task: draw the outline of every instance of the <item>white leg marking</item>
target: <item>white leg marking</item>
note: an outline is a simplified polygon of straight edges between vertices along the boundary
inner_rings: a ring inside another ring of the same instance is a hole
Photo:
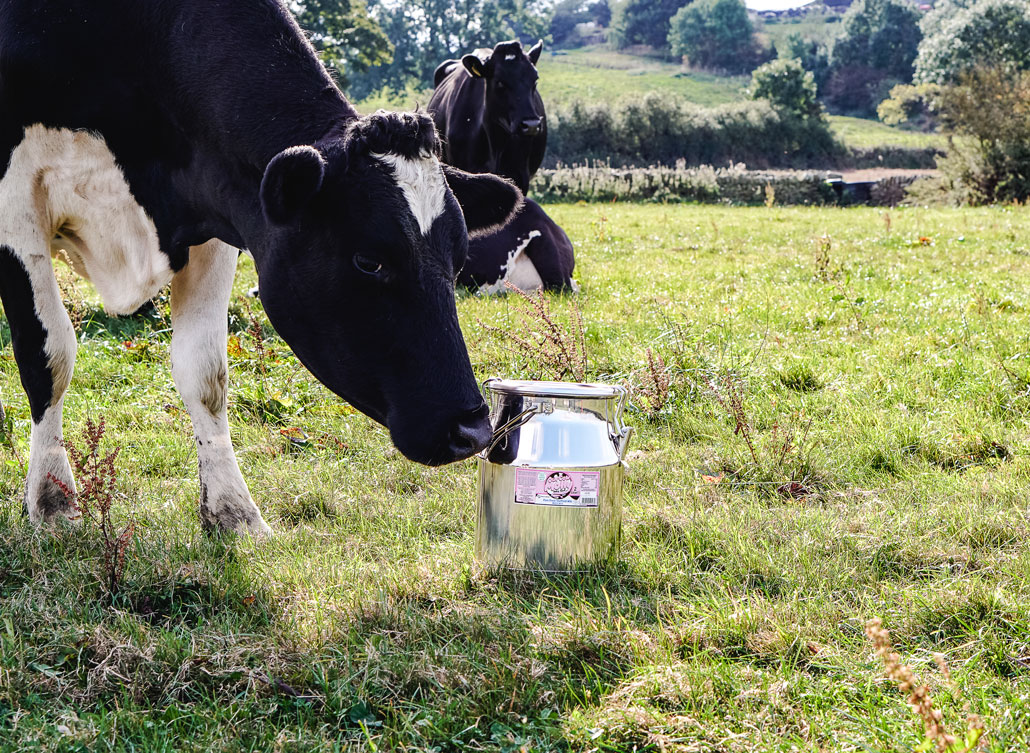
[[[236,249],[218,241],[211,241],[202,246],[192,247],[187,265],[172,278],[171,305],[173,332],[171,348],[172,372],[177,388],[192,419],[197,445],[201,489],[200,516],[205,527],[256,535],[270,535],[271,531],[251,497],[238,465],[231,442],[226,411],[227,364],[227,310],[238,255]]]
[[[53,162],[69,155],[47,149],[47,135],[53,133],[44,129],[29,129],[24,140],[14,151],[6,174],[0,184],[0,242],[12,250],[23,266],[29,279],[36,317],[46,331],[43,349],[50,375],[37,375],[37,379],[50,377],[50,403],[38,422],[33,422],[30,437],[30,456],[25,487],[25,506],[30,520],[35,523],[61,517],[75,520],[79,516],[56,480],[74,494],[74,480],[63,444],[62,418],[63,396],[70,384],[75,360],[76,340],[74,330],[63,304],[50,257],[50,241],[55,231],[55,209],[46,185],[46,172],[54,167]]]
[[[413,160],[394,154],[373,154],[374,157],[391,168],[397,183],[404,195],[423,235],[428,233],[434,221],[443,213],[446,183],[439,161],[431,156]]]

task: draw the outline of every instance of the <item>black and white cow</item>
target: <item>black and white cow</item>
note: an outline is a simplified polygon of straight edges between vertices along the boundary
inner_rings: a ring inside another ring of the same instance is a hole
[[[332,82],[279,0],[46,0],[0,0],[0,154],[8,156],[0,167],[0,292],[32,418],[25,505],[32,522],[76,517],[58,482],[75,487],[62,442],[62,402],[74,365],[76,339],[53,274],[51,253],[64,248],[75,268],[94,282],[109,311],[129,313],[171,282],[172,374],[194,423],[201,481],[200,517],[207,527],[261,534],[269,530],[248,491],[233,453],[226,414],[226,314],[239,246],[254,254],[265,309],[274,327],[319,380],[390,430],[392,440],[408,458],[436,465],[466,457],[486,446],[491,430],[457,320],[452,282],[466,255],[469,231],[502,224],[521,200],[512,184],[490,176],[473,176],[440,165],[438,136],[426,115],[380,113],[361,118]]]
[[[439,65],[434,74],[434,90],[428,108],[444,141],[444,162],[474,173],[492,173],[511,179],[523,192],[527,192],[530,180],[542,163],[546,147],[547,133],[543,101],[536,89],[538,74],[535,65],[543,48],[540,41],[526,53],[518,41],[498,43],[492,50],[482,49],[464,56],[461,61],[449,60]]]
[[[522,209],[504,226],[488,234],[474,237],[470,242],[468,258],[458,277],[458,284],[486,295],[506,292],[506,281],[525,292],[540,289],[560,291],[577,289],[572,276],[575,262],[573,246],[564,230],[555,223],[536,202],[525,198]]]

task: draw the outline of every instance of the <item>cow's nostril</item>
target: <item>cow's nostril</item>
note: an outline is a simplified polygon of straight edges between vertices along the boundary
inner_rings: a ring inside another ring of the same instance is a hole
[[[539,132],[541,124],[541,120],[539,119],[524,120],[520,125],[520,130],[523,135],[535,135]]]
[[[465,416],[454,425],[450,432],[450,449],[457,459],[468,457],[485,448],[489,442],[492,435],[492,430],[485,406]]]

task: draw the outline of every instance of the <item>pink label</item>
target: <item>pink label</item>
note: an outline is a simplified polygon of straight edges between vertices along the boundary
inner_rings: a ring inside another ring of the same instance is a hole
[[[600,482],[600,471],[567,471],[563,470],[526,468],[515,470],[515,503],[522,504],[575,507],[597,507]]]

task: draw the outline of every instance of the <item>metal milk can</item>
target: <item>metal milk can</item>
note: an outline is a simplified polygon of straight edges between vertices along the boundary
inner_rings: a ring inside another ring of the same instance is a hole
[[[621,386],[491,379],[483,383],[494,429],[492,443],[478,456],[479,478],[475,554],[484,565],[551,571],[570,571],[618,557],[621,535],[621,502],[626,453],[632,430],[621,423],[627,392]]]

